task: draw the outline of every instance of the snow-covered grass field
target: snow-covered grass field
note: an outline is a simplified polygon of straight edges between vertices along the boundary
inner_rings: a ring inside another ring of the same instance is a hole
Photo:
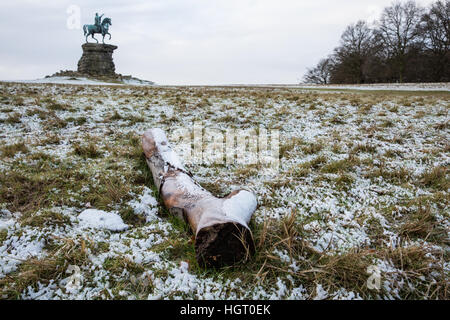
[[[319,91],[296,88],[236,87],[155,87],[0,83],[0,298],[39,299],[345,299],[449,299],[449,190],[450,134],[449,121],[450,93],[426,91]],[[268,177],[260,165],[230,165],[186,164],[196,180],[219,197],[243,185],[257,193],[259,205],[250,224],[256,243],[256,254],[249,262],[218,270],[206,270],[196,264],[192,235],[184,222],[170,216],[160,204],[142,153],[139,136],[148,128],[159,127],[169,133],[178,128],[190,128],[195,121],[209,128],[261,128],[280,130],[280,166],[278,175]]]
[[[450,91],[450,83],[406,83],[384,84],[371,84],[349,85],[299,85],[299,87],[306,88],[322,89],[327,90],[325,89],[354,90],[358,90],[369,91],[373,90],[394,91]]]

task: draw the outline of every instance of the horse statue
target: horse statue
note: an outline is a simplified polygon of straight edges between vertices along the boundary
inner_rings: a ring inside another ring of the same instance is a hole
[[[93,39],[95,39],[98,44],[98,40],[93,35],[97,33],[102,34],[103,38],[102,41],[104,45],[104,39],[105,35],[109,35],[109,40],[111,39],[111,35],[108,31],[109,27],[112,23],[110,18],[104,18],[100,25],[91,25],[87,24],[83,26],[84,36],[85,34],[86,39],[86,43],[88,43],[88,36],[91,35]]]

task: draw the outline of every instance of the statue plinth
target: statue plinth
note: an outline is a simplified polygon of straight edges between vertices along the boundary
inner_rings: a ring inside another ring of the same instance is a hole
[[[82,45],[83,53],[78,63],[78,72],[83,74],[87,74],[93,76],[115,76],[115,67],[112,56],[114,50],[118,48],[118,47],[114,45],[93,43],[86,43]]]

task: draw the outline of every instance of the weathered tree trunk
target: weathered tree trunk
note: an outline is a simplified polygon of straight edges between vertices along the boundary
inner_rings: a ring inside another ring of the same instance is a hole
[[[247,224],[256,208],[257,202],[255,195],[249,191],[243,190],[234,191],[224,198],[218,198],[214,196],[195,182],[184,168],[179,158],[171,148],[164,132],[160,129],[155,128],[144,132],[142,143],[147,163],[152,173],[155,184],[165,205],[171,213],[178,215],[188,222],[195,236],[195,246],[197,262],[202,265],[218,267],[235,263],[249,257],[255,250],[252,234]]]

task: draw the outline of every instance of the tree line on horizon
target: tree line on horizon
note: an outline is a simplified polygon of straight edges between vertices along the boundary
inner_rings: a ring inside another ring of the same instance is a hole
[[[321,59],[315,67],[308,69],[303,78],[304,83],[327,84],[398,83],[409,82],[450,82],[450,0],[439,0],[424,8],[411,1],[404,2],[395,2],[382,11],[380,19],[371,26],[368,22],[361,20],[348,26],[342,34],[339,45],[328,57]]]

